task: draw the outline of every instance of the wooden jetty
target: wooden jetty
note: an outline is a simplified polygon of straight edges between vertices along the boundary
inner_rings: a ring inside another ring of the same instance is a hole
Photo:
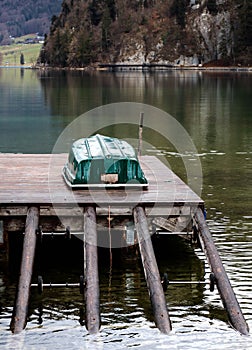
[[[204,201],[156,157],[148,156],[141,156],[141,166],[149,183],[148,190],[123,189],[91,190],[72,190],[67,187],[63,180],[61,173],[67,158],[66,154],[49,155],[41,154],[0,154],[0,220],[5,244],[8,251],[8,232],[25,232],[20,276],[11,325],[12,333],[18,333],[25,328],[26,322],[32,272],[36,243],[36,236],[52,232],[57,233],[65,232],[69,234],[76,232],[83,234],[84,264],[84,291],[86,307],[86,327],[90,333],[97,333],[100,328],[99,289],[99,279],[97,259],[97,240],[99,236],[99,227],[108,227],[108,212],[111,227],[123,228],[129,219],[134,221],[146,280],[156,325],[162,333],[169,333],[171,329],[171,324],[159,273],[152,245],[150,228],[152,223],[163,228],[169,225],[169,218],[178,218],[186,223],[186,229],[193,231],[200,241],[210,265],[212,271],[211,278],[212,284],[216,285],[233,327],[244,335],[249,333],[248,327],[219,256],[203,215]]]

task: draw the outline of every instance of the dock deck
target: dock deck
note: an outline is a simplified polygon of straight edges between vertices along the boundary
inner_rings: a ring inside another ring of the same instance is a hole
[[[203,200],[196,194],[176,175],[157,158],[153,156],[142,156],[140,160],[142,168],[149,182],[149,186],[147,190],[125,189],[113,189],[71,190],[65,183],[62,176],[62,169],[67,160],[67,154],[0,154],[0,179],[1,177],[0,190],[1,206],[22,205],[40,205],[44,206],[59,205],[69,205],[78,203],[79,206],[93,204],[100,206],[132,206],[139,205],[160,207],[183,206],[203,206]]]

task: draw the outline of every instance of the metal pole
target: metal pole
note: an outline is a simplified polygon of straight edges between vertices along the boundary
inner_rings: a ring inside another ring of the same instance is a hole
[[[19,333],[25,328],[28,309],[29,296],[34,259],[35,255],[36,241],[36,229],[38,228],[39,218],[39,209],[36,207],[30,207],[28,210],[26,220],[25,233],[23,247],[23,251],[21,265],[20,275],[17,293],[15,304],[13,311],[12,319],[10,327],[13,333],[15,334]]]
[[[85,207],[84,212],[84,266],[85,286],[85,290],[86,318],[86,327],[90,334],[94,334],[99,332],[100,326],[100,314],[99,287],[98,264],[97,239],[96,220],[96,213],[95,208],[90,206],[91,207]]]
[[[166,301],[164,293],[162,286],[159,272],[155,256],[149,231],[147,219],[143,207],[137,206],[133,211],[134,215],[134,219],[138,236],[138,241],[146,280],[154,315],[156,325],[162,333],[169,333],[172,329],[167,308]]]
[[[200,238],[202,242],[202,246],[204,250],[212,271],[214,274],[217,287],[222,300],[223,304],[227,311],[232,326],[242,334],[247,335],[249,334],[249,329],[241,310],[238,302],[227,275],[217,250],[201,209],[199,207],[195,214],[195,219],[198,225],[199,233]]]

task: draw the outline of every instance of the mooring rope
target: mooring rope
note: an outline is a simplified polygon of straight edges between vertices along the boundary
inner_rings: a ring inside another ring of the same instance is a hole
[[[110,256],[110,270],[112,270],[112,242],[111,231],[111,227],[110,223],[111,219],[110,214],[110,205],[108,208],[108,213],[109,217],[108,215],[109,227],[108,225],[109,233],[109,240]]]

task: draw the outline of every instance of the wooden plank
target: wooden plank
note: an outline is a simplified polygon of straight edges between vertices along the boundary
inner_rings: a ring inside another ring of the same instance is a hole
[[[25,205],[35,204],[46,205],[66,205],[76,205],[76,203],[83,205],[95,203],[102,206],[109,205],[125,207],[129,206],[133,207],[138,204],[143,204],[147,206],[178,206],[186,204],[190,206],[203,205],[203,201],[177,176],[159,160],[155,157],[151,156],[141,156],[141,164],[144,172],[149,182],[149,190],[139,191],[133,189],[121,190],[73,190],[69,189],[64,182],[61,173],[67,158],[66,154],[51,155],[49,154],[0,154],[0,176],[2,180],[0,184],[0,196],[2,205],[20,204]]]
[[[61,233],[66,231],[66,227],[70,227],[72,233],[79,232],[77,233],[83,232],[83,217],[75,217],[77,216],[69,217],[64,217],[62,222],[58,217],[52,216],[45,216],[40,218],[40,225],[42,232],[47,233],[49,232],[54,233],[60,232]],[[24,232],[25,226],[25,219],[20,218],[9,218],[6,222],[4,227],[7,232]],[[117,216],[115,217],[111,217],[110,224],[111,229],[116,230],[120,230],[124,229],[126,224],[131,220],[132,220],[132,216]],[[109,226],[109,221],[105,216],[97,218],[97,230],[102,231],[106,230]]]
[[[56,216],[65,217],[69,216],[74,217],[80,217],[83,215],[83,211],[82,207],[65,206],[59,207],[53,207],[52,205],[48,206],[40,206],[40,217]],[[152,206],[146,208],[146,212],[147,216],[186,216],[191,216],[191,210],[190,206],[166,207],[167,206],[150,207]],[[24,205],[16,205],[2,205],[0,208],[0,219],[5,219],[13,217],[23,217],[27,216],[28,206]],[[109,212],[111,217],[116,216],[132,216],[132,208],[128,207],[116,207],[100,206],[96,208],[96,217],[106,216],[107,218]]]

